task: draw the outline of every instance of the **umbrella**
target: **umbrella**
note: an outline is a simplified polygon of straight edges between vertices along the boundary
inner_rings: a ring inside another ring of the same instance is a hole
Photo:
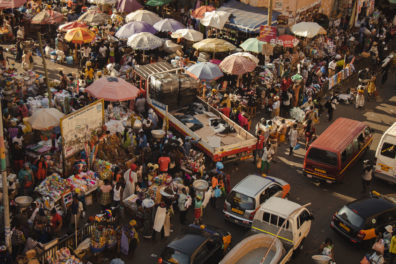
[[[137,21],[143,21],[148,23],[151,25],[153,25],[162,19],[156,14],[150,11],[146,10],[138,10],[131,13],[126,16],[126,22]]]
[[[110,16],[106,14],[95,10],[91,10],[82,15],[78,18],[78,21],[86,22],[87,24],[94,25],[98,25],[107,23],[110,19]]]
[[[112,5],[116,4],[117,0],[88,0],[89,3],[99,5]]]
[[[220,29],[223,29],[225,24],[228,20],[228,19],[231,14],[227,12],[223,11],[212,11],[210,12],[206,12],[200,22],[201,22],[201,24],[205,26],[209,26]]]
[[[325,29],[315,22],[301,22],[297,24],[296,24],[291,27],[291,30],[295,35],[303,37],[312,38],[319,34],[325,34],[327,33]]]
[[[60,23],[65,19],[63,15],[62,14],[52,10],[43,10],[34,16],[31,21],[32,24],[55,24]]]
[[[230,43],[222,39],[213,38],[209,38],[194,44],[193,47],[194,48],[200,51],[209,52],[226,52],[231,51],[236,49],[236,47]]]
[[[204,18],[204,14],[207,12],[210,12],[215,10],[215,7],[206,5],[204,5],[196,9],[192,12],[192,17],[199,19]]]
[[[296,37],[289,35],[282,35],[277,38],[276,43],[278,45],[280,45],[284,47],[288,47],[292,48],[298,45],[299,41]]]
[[[187,40],[195,42],[203,39],[203,35],[201,32],[191,29],[178,29],[180,30],[176,30],[171,36],[173,38],[183,38]]]
[[[62,25],[58,27],[58,30],[66,32],[67,31],[71,29],[78,28],[76,27],[81,28],[87,28],[88,26],[83,22],[75,21],[71,21],[73,22],[70,22],[63,24]]]
[[[82,28],[78,27],[70,30],[66,32],[64,39],[69,42],[71,42],[77,44],[89,43],[93,41],[95,38],[95,33],[86,28]]]
[[[143,32],[135,34],[128,38],[127,45],[137,50],[150,50],[155,49],[162,46],[163,42],[164,41],[160,38],[150,33],[146,32]]]
[[[117,10],[122,13],[130,13],[142,8],[144,7],[136,0],[118,0],[117,5]]]
[[[193,65],[186,70],[186,73],[193,77],[197,79],[204,80],[214,80],[219,78],[223,76],[223,74],[220,69],[219,66],[213,63],[209,62],[202,62]]]
[[[244,74],[248,72],[252,72],[255,69],[257,65],[250,59],[246,57],[242,56],[229,55],[219,65],[223,72],[230,74],[236,75],[240,75]]]
[[[172,0],[150,0],[146,2],[146,5],[151,6],[162,6],[168,4],[172,2]]]
[[[174,19],[163,19],[156,23],[155,23],[153,27],[157,30],[161,32],[174,32],[177,30],[186,28],[183,24],[178,21]]]
[[[115,36],[120,39],[127,39],[131,36],[138,33],[144,32],[148,32],[154,34],[157,32],[151,25],[145,22],[137,21],[133,21],[129,23],[124,25],[116,32]]]
[[[23,3],[26,3],[26,0],[0,0],[0,9],[3,9],[16,8],[21,6],[25,4]]]
[[[92,96],[96,98],[103,99],[107,101],[125,101],[135,99],[139,93],[139,89],[132,84],[126,81],[121,78],[114,77],[110,77],[106,76],[108,77],[103,77],[95,81],[89,86],[84,90]]]
[[[262,49],[265,42],[261,41],[256,38],[249,38],[243,42],[240,46],[241,47],[242,47],[244,51],[249,51],[255,53],[262,53]]]
[[[60,125],[60,119],[65,116],[62,112],[55,108],[41,108],[36,110],[28,120],[28,121],[31,125],[33,129],[42,130],[47,130]]]
[[[258,65],[259,63],[259,59],[250,53],[246,52],[238,52],[231,55],[238,56],[242,56],[250,59]]]
[[[162,49],[169,53],[173,53],[177,51],[177,50],[181,50],[182,48],[182,46],[175,43],[170,40],[166,40],[163,44]]]

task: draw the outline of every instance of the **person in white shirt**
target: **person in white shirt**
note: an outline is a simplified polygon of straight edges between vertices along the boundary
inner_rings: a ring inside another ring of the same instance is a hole
[[[293,124],[293,126],[290,130],[288,134],[289,136],[289,140],[290,146],[289,156],[291,156],[295,147],[297,144],[298,137],[297,124]]]
[[[91,48],[87,45],[84,45],[81,49],[82,60],[81,61],[81,65],[85,65],[88,60],[89,62],[91,52]]]
[[[336,67],[337,65],[335,60],[334,59],[330,61],[328,66],[329,76],[330,77],[332,77],[335,73]]]

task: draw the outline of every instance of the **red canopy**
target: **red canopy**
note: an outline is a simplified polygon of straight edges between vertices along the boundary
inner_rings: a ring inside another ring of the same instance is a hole
[[[106,76],[108,77],[103,77],[95,81],[89,86],[85,90],[91,95],[96,98],[103,99],[106,101],[123,101],[132,100],[136,98],[139,94],[140,90],[132,84],[126,81],[121,78]]]
[[[88,28],[88,25],[86,23],[78,21],[73,21],[61,25],[58,29],[61,31],[65,31],[66,32],[71,29],[78,28],[76,27],[83,28]]]
[[[0,0],[0,9],[17,8],[21,6],[25,3],[26,3],[26,0]]]
[[[202,19],[204,16],[206,12],[210,12],[215,10],[215,7],[211,6],[203,5],[205,6],[202,6],[194,10],[193,9],[192,16],[195,18]]]

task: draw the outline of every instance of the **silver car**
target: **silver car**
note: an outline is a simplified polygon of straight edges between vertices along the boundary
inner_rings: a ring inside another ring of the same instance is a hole
[[[270,176],[265,177],[254,175],[249,175],[237,184],[231,191],[226,198],[223,211],[226,220],[246,227],[250,227],[255,214],[260,205],[271,197],[278,197],[285,198],[288,194],[290,190],[290,185],[281,179]]]

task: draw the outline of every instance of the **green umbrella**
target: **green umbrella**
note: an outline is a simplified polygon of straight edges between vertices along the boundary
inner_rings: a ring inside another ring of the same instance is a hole
[[[171,0],[149,0],[146,4],[146,5],[151,6],[161,6],[166,4],[170,4],[169,3],[173,1]]]
[[[240,47],[242,47],[244,51],[249,51],[255,53],[262,53],[262,49],[265,42],[263,42],[259,40],[256,38],[249,38],[240,45]]]

